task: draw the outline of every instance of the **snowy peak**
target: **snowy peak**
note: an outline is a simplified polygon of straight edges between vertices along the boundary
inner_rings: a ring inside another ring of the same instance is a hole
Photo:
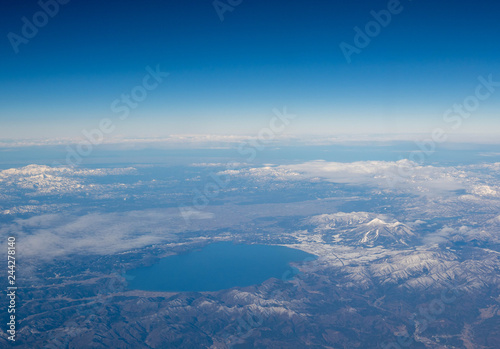
[[[399,222],[387,223],[379,219],[376,219],[362,225],[354,230],[355,237],[362,237],[358,240],[359,244],[372,245],[381,244],[385,245],[390,244],[397,244],[408,245],[409,243],[415,236],[414,232],[407,226]]]
[[[380,225],[386,225],[387,223],[382,220],[378,218],[376,218],[372,220],[365,225],[367,225],[371,226]]]
[[[308,221],[309,224],[316,225],[334,227],[350,225],[355,225],[359,224],[364,223],[372,219],[375,215],[365,212],[353,212],[349,213],[340,212],[332,214],[324,214],[311,217]]]
[[[396,220],[392,220],[384,215],[377,215],[372,213],[362,212],[357,212],[347,213],[339,212],[339,213],[314,216],[307,220],[307,223],[315,226],[314,232],[322,235],[324,240],[337,243],[352,245],[361,245],[369,247],[378,245],[391,246],[396,245],[407,246],[417,237],[410,227]]]

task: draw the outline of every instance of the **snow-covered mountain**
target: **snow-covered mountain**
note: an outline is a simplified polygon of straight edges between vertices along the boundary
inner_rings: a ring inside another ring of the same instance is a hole
[[[312,217],[306,220],[306,223],[315,226],[313,232],[322,235],[325,241],[334,241],[341,244],[360,245],[368,247],[372,246],[381,245],[385,246],[394,245],[409,246],[409,244],[415,240],[416,235],[409,226],[395,220],[391,220],[387,216],[364,212],[358,212],[346,213],[341,212],[333,214],[325,214]]]

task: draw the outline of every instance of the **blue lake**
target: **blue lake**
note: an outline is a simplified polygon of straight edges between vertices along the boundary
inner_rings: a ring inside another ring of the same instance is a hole
[[[302,251],[281,246],[263,245],[234,244],[230,242],[216,242],[202,248],[184,253],[163,258],[156,264],[127,271],[128,289],[171,292],[194,291],[198,292],[205,291],[216,291],[236,287],[241,287],[259,284],[270,278],[291,279],[299,270],[290,266],[290,262],[299,262],[313,260],[315,256]]]

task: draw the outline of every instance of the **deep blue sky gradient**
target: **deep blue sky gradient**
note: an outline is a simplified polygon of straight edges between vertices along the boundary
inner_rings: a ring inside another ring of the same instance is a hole
[[[342,41],[352,44],[355,26],[363,27],[372,18],[369,11],[387,9],[387,1],[325,0],[291,1],[245,0],[221,22],[210,0],[81,1],[73,0],[61,7],[59,12],[28,44],[19,46],[19,54],[14,52],[7,37],[8,32],[20,33],[23,15],[30,18],[40,9],[36,1],[5,0],[2,13],[0,54],[1,138],[57,137],[78,135],[83,128],[93,128],[103,116],[117,119],[117,133],[127,136],[155,136],[176,133],[254,133],[267,125],[272,109],[286,106],[299,117],[289,131],[297,133],[424,132],[442,124],[442,113],[475,91],[478,76],[491,74],[500,82],[499,3],[494,1],[460,1],[402,0],[403,8],[370,44],[348,64],[339,47]],[[158,66],[171,75],[142,102],[126,121],[119,121],[110,109],[111,102],[141,82],[146,66]],[[492,132],[492,127],[497,126],[500,90],[482,104],[459,132]]]

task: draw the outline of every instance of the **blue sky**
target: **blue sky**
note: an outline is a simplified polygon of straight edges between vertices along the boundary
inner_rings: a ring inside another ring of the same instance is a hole
[[[224,14],[223,22],[210,0],[98,2],[73,0],[59,7],[59,11],[26,43],[18,44],[16,54],[8,34],[22,35],[23,16],[31,21],[40,8],[40,4],[8,0],[0,26],[4,34],[0,47],[2,62],[0,69],[1,123],[0,138],[76,137],[82,130],[95,127],[103,117],[112,119],[116,126],[116,135],[145,137],[184,133],[251,134],[268,125],[273,109],[285,106],[298,117],[287,131],[296,134],[379,133],[424,133],[443,125],[443,113],[455,103],[460,103],[474,92],[480,76],[492,76],[494,81],[500,81],[500,51],[498,43],[500,5],[495,1],[439,2],[426,0],[400,1],[401,8],[360,53],[351,55],[351,63],[347,62],[339,46],[343,42],[353,45],[356,25],[361,28],[374,19],[370,12],[388,9],[388,1],[281,1],[245,0]],[[148,65],[171,74],[149,92],[124,121],[109,108],[113,101],[142,83]],[[455,133],[493,133],[500,125],[498,115],[500,89],[477,108]]]

